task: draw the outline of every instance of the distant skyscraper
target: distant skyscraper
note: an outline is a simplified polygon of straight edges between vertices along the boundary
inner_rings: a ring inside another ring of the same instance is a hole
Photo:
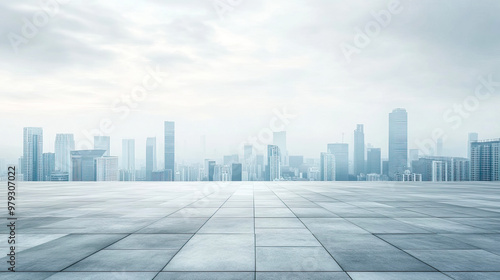
[[[277,132],[273,132],[273,144],[279,147],[281,156],[280,162],[281,166],[288,166],[288,155],[287,148],[286,135],[286,131],[281,131]]]
[[[95,159],[101,157],[105,152],[105,150],[77,150],[75,151],[71,151],[71,160],[72,164],[71,173],[71,181],[96,181],[96,172]]]
[[[122,169],[131,172],[135,172],[135,140],[133,139],[123,139],[122,142]]]
[[[333,144],[328,144],[327,149],[328,153],[335,155],[335,171],[336,181],[349,181],[349,166],[348,147],[348,143],[335,143]]]
[[[146,141],[146,180],[151,182],[152,178],[152,172],[156,170],[157,170],[156,148],[156,137],[148,137]]]
[[[43,156],[43,180],[46,181],[50,181],[51,175],[55,170],[55,153],[43,153],[42,158]]]
[[[94,149],[99,150],[104,150],[106,151],[104,155],[102,156],[110,156],[110,137],[108,136],[94,136]]]
[[[231,177],[232,181],[242,181],[242,164],[240,163],[232,163],[231,168]]]
[[[43,181],[43,160],[42,156],[43,152],[43,132],[42,128],[36,127],[25,127],[23,131],[23,163],[24,181]]]
[[[399,108],[393,110],[389,115],[389,169],[388,173],[389,178],[394,179],[396,174],[402,175],[407,168],[408,162],[408,134],[407,113],[405,109]]]
[[[320,175],[321,181],[335,181],[335,157],[333,154],[329,153],[324,153],[324,152],[320,154]]]
[[[164,124],[164,160],[165,170],[171,170],[172,177],[166,179],[166,181],[174,181],[173,175],[175,172],[175,123],[170,121],[165,121]],[[171,173],[166,173],[169,174]]]
[[[95,158],[96,181],[117,181],[119,180],[118,157],[114,156],[107,156],[103,157],[99,157]]]
[[[242,179],[251,181],[255,180],[256,172],[255,164],[256,156],[253,152],[253,147],[254,146],[246,144],[248,145],[244,145],[244,153],[243,158],[244,156],[243,167],[243,173],[246,174],[246,178]]]
[[[367,169],[366,173],[369,174],[381,174],[381,149],[379,148],[368,148],[367,153]]]
[[[365,173],[365,150],[364,133],[364,129],[363,124],[359,124],[358,123],[357,128],[354,132],[354,175],[366,174]]]
[[[208,181],[214,181],[214,175],[216,163],[215,161],[211,160],[212,161],[208,161]]]
[[[471,181],[500,181],[500,164],[499,160],[500,156],[500,139],[491,140],[473,141],[472,140],[470,149],[471,153]]]
[[[471,152],[470,147],[471,149],[471,143],[478,140],[478,133],[472,132],[468,134],[468,139],[467,152],[467,156],[470,160],[471,158]]]
[[[281,177],[281,168],[280,164],[281,160],[281,156],[279,147],[276,145],[268,145],[267,148],[267,153],[268,163],[267,168],[268,172],[267,173],[269,182],[270,181],[279,180]]]
[[[55,142],[55,167],[56,171],[63,172],[70,172],[71,164],[71,156],[70,152],[75,149],[75,143],[73,134],[57,134]]]

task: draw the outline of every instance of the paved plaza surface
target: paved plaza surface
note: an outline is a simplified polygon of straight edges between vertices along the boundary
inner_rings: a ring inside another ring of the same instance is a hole
[[[418,182],[413,183],[391,182],[81,182],[19,182],[16,213],[16,273],[0,272],[0,279],[201,279],[318,279],[391,280],[500,279],[500,184],[473,182],[442,183]],[[6,186],[0,196],[2,203],[2,219],[0,251],[4,257],[9,252],[6,201]],[[8,271],[7,257],[0,258],[0,271]]]

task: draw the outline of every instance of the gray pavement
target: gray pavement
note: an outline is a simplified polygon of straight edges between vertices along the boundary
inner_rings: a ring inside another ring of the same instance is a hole
[[[500,184],[475,182],[439,183],[357,182],[18,182],[16,236],[16,273],[7,272],[7,257],[0,258],[0,279],[282,279],[352,279],[356,280],[415,279],[439,280],[443,279],[500,279]],[[8,253],[8,228],[2,225],[0,247],[3,257]],[[0,196],[2,203],[1,216],[7,226],[6,189]]]

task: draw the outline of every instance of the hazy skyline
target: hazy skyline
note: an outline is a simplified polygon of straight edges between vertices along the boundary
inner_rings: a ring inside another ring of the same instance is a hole
[[[418,148],[416,142],[431,138],[434,129],[441,129],[447,137],[444,141],[444,155],[466,156],[467,132],[479,132],[479,139],[500,138],[499,107],[500,103],[499,40],[497,29],[500,24],[497,1],[348,1],[241,1],[221,18],[212,1],[145,1],[139,6],[133,1],[73,1],[53,8],[46,24],[41,24],[32,36],[13,46],[12,39],[22,35],[24,25],[43,10],[38,1],[8,2],[0,3],[0,66],[0,102],[1,118],[0,157],[15,162],[22,153],[22,127],[44,127],[44,152],[53,152],[56,133],[74,133],[77,146],[85,139],[83,131],[94,131],[104,119],[111,121],[111,155],[121,156],[121,140],[135,138],[136,160],[145,160],[146,137],[157,137],[157,153],[159,160],[163,152],[163,121],[174,121],[176,125],[176,161],[201,159],[200,135],[206,135],[207,158],[237,153],[240,144],[267,128],[275,115],[272,111],[285,109],[296,116],[282,129],[287,131],[288,154],[319,158],[328,143],[342,142],[342,134],[352,153],[353,133],[357,124],[364,124],[365,143],[382,149],[382,157],[388,157],[388,114],[395,108],[404,108],[408,111],[409,149]],[[396,10],[384,24],[379,23],[380,31],[361,47],[355,43],[356,35],[390,7]],[[131,97],[139,86],[149,88],[135,102]],[[356,52],[346,58],[343,51],[347,45],[356,47]],[[490,84],[479,91],[483,95],[474,95],[481,84]],[[460,113],[456,103],[469,108]],[[481,82],[480,77],[494,81],[489,83]]]

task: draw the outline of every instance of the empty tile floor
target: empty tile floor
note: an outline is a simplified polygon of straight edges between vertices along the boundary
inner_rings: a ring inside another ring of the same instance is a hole
[[[7,257],[0,259],[0,279],[278,279],[396,279],[458,279],[500,279],[500,183],[402,183],[380,182],[113,182],[50,183],[19,182],[17,200],[16,257],[16,273],[7,272]],[[3,257],[7,254],[8,227],[2,225],[0,232],[4,237],[0,245]],[[6,203],[2,203],[2,217],[7,225]],[[6,191],[0,197],[5,202]]]

